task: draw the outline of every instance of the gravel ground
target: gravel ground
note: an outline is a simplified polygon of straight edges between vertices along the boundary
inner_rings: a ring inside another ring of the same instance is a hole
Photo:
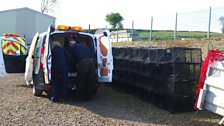
[[[155,125],[162,126],[213,126],[217,125],[221,118],[220,116],[205,111],[171,114],[154,106],[147,102],[141,100],[133,96],[115,91],[109,86],[101,86],[98,91],[96,95],[92,100],[84,102],[74,100],[66,104],[60,103],[51,103],[46,96],[40,97],[36,97],[32,95],[32,89],[26,86],[23,77],[8,77],[6,78],[0,78],[0,114],[0,125],[13,125],[11,126],[20,125],[27,126],[44,125],[77,125],[75,126],[92,125],[102,126],[117,125],[145,126],[147,125],[151,126]]]

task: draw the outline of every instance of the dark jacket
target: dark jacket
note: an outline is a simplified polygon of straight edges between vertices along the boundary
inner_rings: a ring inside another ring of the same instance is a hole
[[[73,44],[71,48],[71,52],[74,62],[78,64],[80,61],[84,59],[88,59],[93,58],[93,57],[92,53],[90,49],[86,44],[82,43],[76,43],[74,44]]]
[[[57,74],[66,74],[67,70],[68,72],[68,67],[66,62],[64,49],[62,47],[58,46],[57,46],[53,48],[52,53],[52,71],[54,75]]]

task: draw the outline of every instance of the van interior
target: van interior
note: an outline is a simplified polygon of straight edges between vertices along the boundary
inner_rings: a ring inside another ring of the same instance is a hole
[[[94,41],[92,37],[88,35],[84,35],[78,34],[78,36],[76,32],[76,34],[68,33],[70,34],[66,33],[62,33],[58,34],[57,33],[52,35],[50,40],[51,44],[50,44],[52,47],[52,42],[55,41],[61,42],[60,43],[60,45],[64,48],[65,48],[66,57],[66,61],[68,65],[69,71],[68,75],[69,79],[68,86],[72,86],[72,83],[76,83],[74,82],[77,75],[76,66],[75,68],[76,64],[73,61],[71,56],[70,51],[68,51],[70,47],[69,41],[74,40],[77,42],[85,43],[90,49],[92,53],[92,54],[94,58],[94,50],[95,52],[94,47]],[[73,87],[69,87],[70,89]]]

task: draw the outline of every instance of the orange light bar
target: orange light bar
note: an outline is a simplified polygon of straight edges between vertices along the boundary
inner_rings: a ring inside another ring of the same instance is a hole
[[[5,33],[2,35],[7,36],[11,36],[11,34],[9,33]]]
[[[58,25],[57,28],[59,30],[68,30],[69,27],[65,25]]]
[[[71,30],[79,31],[83,31],[83,28],[79,26],[73,26],[72,25]]]
[[[19,34],[13,33],[12,36],[15,37],[19,37]]]
[[[8,33],[5,33],[2,35],[6,36],[19,37],[19,34],[13,33],[12,34]]]

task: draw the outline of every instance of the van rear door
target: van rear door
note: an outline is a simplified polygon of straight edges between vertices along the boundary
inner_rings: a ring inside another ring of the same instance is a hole
[[[25,43],[25,40],[23,38],[17,37],[1,37],[0,40],[1,45],[0,50],[1,54],[0,55],[0,63],[1,61],[0,68],[0,77],[8,76],[23,75],[25,71],[25,61],[27,56],[28,48],[24,43]]]
[[[110,39],[110,32],[107,30],[102,30],[100,31],[96,31],[95,36],[96,34],[97,42],[97,65],[98,81],[101,82],[112,82],[112,76],[113,66],[113,62],[112,49]]]
[[[47,31],[46,39],[45,39],[44,54],[44,65],[43,63],[44,71],[44,79],[46,84],[49,84],[51,80],[51,71],[52,61],[52,57],[50,43],[50,37],[52,30],[52,26],[49,26],[48,30]]]
[[[39,37],[39,33],[36,33],[33,38],[29,51],[28,56],[26,59],[26,63],[25,76],[25,80],[27,85],[30,85],[32,81],[33,76],[33,72],[34,66],[33,67],[34,61],[34,52],[36,45],[37,42]]]

